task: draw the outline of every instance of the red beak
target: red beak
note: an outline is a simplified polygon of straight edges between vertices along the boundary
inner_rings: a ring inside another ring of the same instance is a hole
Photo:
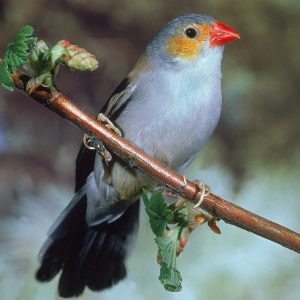
[[[212,28],[210,32],[210,40],[209,38],[210,46],[213,47],[220,46],[232,41],[240,38],[239,34],[234,30],[228,26],[220,22],[216,21],[215,21]]]

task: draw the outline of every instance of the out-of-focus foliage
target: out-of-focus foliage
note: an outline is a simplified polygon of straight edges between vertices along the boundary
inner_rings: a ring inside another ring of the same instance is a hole
[[[151,0],[55,0],[51,1],[41,0],[18,1],[0,0],[0,52],[4,54],[5,46],[19,28],[25,24],[31,24],[36,30],[36,35],[51,44],[61,39],[66,39],[87,49],[101,61],[100,70],[94,73],[60,72],[57,79],[58,86],[68,96],[89,112],[96,115],[112,91],[132,67],[153,35],[171,18],[187,12],[197,12],[206,13],[231,26],[241,34],[241,40],[226,46],[223,63],[223,107],[222,118],[215,134],[191,168],[190,177],[197,177],[207,182],[215,192],[245,207],[299,231],[300,127],[299,121],[300,25],[300,9],[298,0],[255,0],[247,1],[233,0],[171,1]],[[195,233],[179,263],[185,281],[182,293],[170,295],[163,291],[156,279],[158,271],[155,261],[156,250],[147,220],[144,215],[137,248],[129,263],[129,279],[112,290],[103,293],[100,299],[115,299],[121,292],[124,299],[152,299],[156,296],[165,299],[225,299],[299,299],[300,257],[269,242],[227,225],[222,226],[222,235],[217,237],[208,230],[202,229]],[[29,199],[43,198],[46,206],[48,199],[60,201],[54,189],[62,186],[69,190],[68,196],[73,188],[74,163],[82,133],[55,115],[17,93],[9,94],[0,89],[0,170],[1,218],[0,231],[7,228],[6,217],[11,214],[23,220],[24,210],[20,208]],[[0,263],[0,280],[0,299],[46,299],[54,299],[54,285],[41,286],[33,283],[33,267],[28,269],[28,282],[19,283],[19,298],[14,298],[10,282],[15,278],[14,266],[7,262],[6,269]],[[24,243],[31,247],[33,262],[42,239],[37,235],[23,235]],[[99,295],[87,293],[85,299],[99,299]],[[36,208],[37,212],[42,214],[45,210]],[[35,228],[46,229],[38,224]],[[17,260],[11,255],[12,262]],[[23,261],[27,256],[23,253]]]

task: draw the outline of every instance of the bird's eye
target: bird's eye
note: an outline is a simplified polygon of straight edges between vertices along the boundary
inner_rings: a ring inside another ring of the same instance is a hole
[[[186,36],[190,38],[195,38],[197,34],[197,31],[193,28],[190,27],[186,29],[185,32]]]

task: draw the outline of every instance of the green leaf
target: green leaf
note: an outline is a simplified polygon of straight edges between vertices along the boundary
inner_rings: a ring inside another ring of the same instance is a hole
[[[142,191],[142,198],[144,202],[145,206],[146,213],[148,214],[150,223],[153,233],[157,236],[162,236],[164,232],[167,227],[168,223],[172,222],[174,216],[173,211],[168,208],[162,195],[160,192],[156,192],[152,193],[151,197],[149,200],[148,196],[145,191]]]
[[[33,28],[30,26],[23,26],[17,33],[13,41],[8,44],[6,52],[3,58],[2,64],[0,68],[0,84],[5,88],[12,91],[14,86],[11,78],[11,74],[15,72],[18,68],[25,64],[29,60],[30,51],[36,42],[36,39],[31,37],[33,33]]]
[[[31,77],[37,77],[46,73],[50,73],[52,71],[51,66],[51,62],[50,58],[49,49],[45,42],[43,40],[39,40],[36,44],[31,51],[31,53],[29,59],[27,63],[23,65],[23,68],[28,72]]]
[[[23,26],[16,35],[19,39],[19,36],[22,40],[23,37],[27,37],[28,38],[32,36],[34,30],[32,26],[26,25],[28,26]]]
[[[51,64],[52,68],[56,67],[55,66],[58,62],[60,58],[67,56],[67,52],[66,50],[60,42],[57,43],[57,44],[53,46],[50,50]]]
[[[10,91],[13,91],[13,85],[14,87],[13,81],[8,70],[7,66],[5,62],[3,62],[0,66],[0,84],[6,89]]]
[[[177,246],[179,242],[179,235],[182,229],[188,223],[188,213],[186,208],[180,208],[173,211],[167,207],[165,200],[160,192],[153,192],[150,199],[145,191],[142,191],[142,198],[145,204],[146,213],[149,215],[149,219],[152,230],[156,236],[155,241],[158,246],[158,252],[161,262],[161,266],[159,279],[164,286],[166,290],[174,292],[180,291],[182,287],[181,285],[182,279],[180,273],[176,268]],[[176,223],[178,224],[171,229],[169,228],[171,223]]]
[[[188,216],[188,211],[187,207],[180,207],[174,211],[174,219],[179,226],[184,227],[188,226],[189,219]]]
[[[28,82],[26,88],[27,93],[32,94],[30,93],[36,89],[36,88],[42,84],[46,85],[44,86],[52,87],[53,85],[53,78],[52,74],[48,73],[43,73],[43,74],[36,77],[32,77]]]
[[[171,230],[169,230],[167,236],[158,236],[155,240],[158,246],[159,250],[159,254],[162,262],[161,267],[159,279],[166,289],[166,290],[175,292],[176,291],[180,291],[182,287],[181,286],[182,279],[180,274],[176,267],[176,253],[177,243],[179,235],[181,228],[180,226],[176,226]]]
[[[182,288],[181,281],[182,283],[182,278],[179,271],[173,268],[168,268],[166,264],[162,264],[160,271],[160,274],[159,279],[164,286],[166,290],[173,292],[179,292]]]
[[[25,26],[18,31],[13,41],[12,42],[8,44],[6,53],[5,53],[4,57],[4,61],[7,63],[8,67],[8,71],[11,73],[15,72],[19,67],[26,63],[29,57],[30,51],[32,47],[32,41],[31,37],[33,32],[33,28],[30,26]]]
[[[166,263],[168,267],[176,268],[176,249],[178,236],[180,231],[180,227],[176,225],[176,227],[168,231],[168,232],[167,236],[159,236],[155,238],[155,240],[159,247],[159,253],[161,257],[163,263]]]

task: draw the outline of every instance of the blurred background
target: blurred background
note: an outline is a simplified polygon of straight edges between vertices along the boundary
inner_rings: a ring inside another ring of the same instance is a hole
[[[100,61],[100,69],[92,73],[69,72],[61,69],[57,81],[59,88],[76,103],[93,115],[98,112],[110,94],[132,67],[150,39],[170,19],[187,12],[206,13],[231,26],[241,34],[241,40],[226,46],[223,62],[223,108],[221,121],[216,131],[186,175],[191,179],[200,178],[211,186],[213,192],[243,207],[299,232],[300,228],[300,128],[299,100],[300,44],[300,8],[298,0],[257,0],[247,1],[233,0],[171,1],[147,0],[92,0],[28,1],[0,0],[0,53],[4,53],[5,47],[20,27],[26,24],[34,26],[36,34],[50,45],[61,39],[66,39],[83,47],[95,54]],[[58,299],[55,282],[39,285],[34,279],[38,250],[45,238],[47,229],[72,196],[74,183],[74,163],[82,137],[82,132],[18,92],[9,93],[0,88],[0,297],[5,300]],[[196,231],[182,256],[177,260],[183,279],[183,291],[174,294],[166,292],[158,281],[159,267],[156,263],[156,248],[147,218],[142,208],[140,231],[136,248],[128,263],[129,267],[128,278],[113,288],[99,294],[86,291],[82,299],[176,299],[300,299],[300,256],[278,245],[220,221],[221,236],[214,235],[205,225]]]

